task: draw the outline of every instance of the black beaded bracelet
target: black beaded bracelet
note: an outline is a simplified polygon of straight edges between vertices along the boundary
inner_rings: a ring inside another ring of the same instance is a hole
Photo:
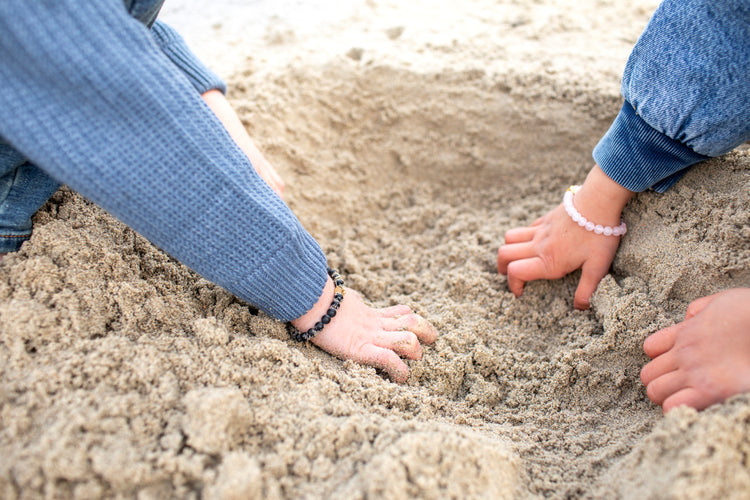
[[[335,287],[333,300],[327,311],[320,320],[311,328],[304,332],[298,331],[290,322],[288,325],[290,336],[295,340],[301,342],[309,340],[319,333],[332,319],[337,313],[345,294],[344,282],[339,273],[335,270],[331,268],[327,268],[327,272],[333,281]]]

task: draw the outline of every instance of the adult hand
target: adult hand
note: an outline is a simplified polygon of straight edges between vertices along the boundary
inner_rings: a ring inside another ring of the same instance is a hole
[[[221,91],[213,89],[202,94],[202,98],[222,123],[232,138],[248,157],[255,170],[266,183],[281,197],[285,186],[283,180],[273,167],[265,158],[259,150],[247,132],[239,118]]]
[[[586,309],[598,284],[608,271],[619,245],[620,237],[599,235],[585,230],[572,220],[561,203],[557,208],[535,221],[531,226],[513,229],[505,233],[505,244],[499,248],[497,261],[499,273],[508,275],[508,288],[517,296],[521,296],[526,282],[538,279],[558,279],[577,269],[582,268],[582,275],[575,294],[574,305],[576,309]],[[576,208],[588,218],[604,225],[616,226],[620,224],[620,215],[624,206],[633,194],[610,179],[596,165],[589,174],[584,184],[575,196],[574,201]]]
[[[401,305],[380,309],[371,308],[365,304],[358,293],[350,289],[346,289],[345,297],[336,315],[326,327],[309,341],[340,359],[351,359],[360,363],[378,368],[387,373],[394,382],[403,383],[408,378],[408,367],[401,358],[419,360],[422,356],[422,348],[420,342],[431,343],[436,339],[437,333],[434,327],[422,317],[412,312],[408,306]],[[311,311],[301,318],[292,322],[299,330],[306,330],[320,318],[330,302],[326,297],[332,296],[332,285],[329,279],[321,299]],[[322,303],[327,305],[321,309],[318,305]]]
[[[693,301],[688,307],[684,321],[656,332],[647,338],[643,349],[652,360],[641,370],[641,378],[647,389],[647,395],[654,403],[662,406],[664,412],[681,405],[702,409],[725,400],[733,395],[750,391],[750,288],[739,288],[725,291]]]

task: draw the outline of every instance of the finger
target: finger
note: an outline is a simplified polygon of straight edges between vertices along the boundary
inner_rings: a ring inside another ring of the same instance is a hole
[[[361,349],[358,356],[355,360],[364,364],[378,368],[386,372],[394,382],[401,383],[405,381],[408,377],[408,367],[394,351],[371,344],[364,344]]]
[[[522,227],[520,228],[515,228],[510,230],[505,233],[505,244],[519,243],[523,242],[527,242],[533,239],[536,229],[532,227]]]
[[[526,282],[538,279],[543,278],[546,270],[543,262],[539,257],[525,259],[514,261],[508,265],[508,285],[510,290],[517,297],[521,295],[523,291]]]
[[[661,405],[667,398],[681,390],[686,388],[683,371],[672,371],[653,380],[647,387],[647,397],[656,404]]]
[[[687,387],[676,392],[664,400],[662,404],[663,412],[666,413],[680,406],[686,406],[701,410],[718,401],[715,401],[705,397],[700,392],[693,388]]]
[[[392,350],[401,357],[409,359],[418,360],[422,358],[422,347],[416,335],[409,331],[389,331],[377,336],[374,342],[378,347]]]
[[[408,306],[404,305],[396,305],[388,307],[379,309],[378,308],[378,312],[384,317],[396,317],[406,315],[412,313],[412,310]]]
[[[406,315],[395,318],[383,318],[381,321],[381,327],[387,331],[411,331],[421,341],[428,344],[434,342],[437,337],[437,331],[429,322],[415,313],[411,313]]]
[[[521,260],[533,257],[537,255],[537,252],[532,242],[525,242],[523,243],[507,244],[500,247],[498,251],[498,271],[502,274],[507,274],[507,268],[508,264],[514,261]]]
[[[676,324],[658,331],[650,335],[644,342],[644,351],[649,357],[653,359],[663,354],[669,350],[674,346],[680,323]]]
[[[645,365],[641,371],[641,380],[646,387],[653,381],[659,377],[676,370],[678,368],[675,357],[670,352],[666,352]]]
[[[685,319],[689,319],[698,314],[709,304],[715,299],[718,294],[714,294],[708,296],[702,297],[691,302],[688,307],[686,313]]]
[[[595,261],[586,261],[582,267],[582,273],[574,297],[574,306],[576,309],[583,310],[588,308],[590,304],[590,299],[596,290],[600,281],[606,274],[609,268],[609,262]]]

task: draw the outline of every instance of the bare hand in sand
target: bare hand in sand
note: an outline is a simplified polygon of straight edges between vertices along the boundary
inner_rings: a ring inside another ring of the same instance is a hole
[[[620,237],[599,235],[586,230],[573,221],[562,204],[538,220],[529,227],[515,228],[505,233],[505,244],[498,249],[498,272],[508,275],[508,288],[517,296],[521,296],[526,282],[539,279],[558,279],[577,269],[582,268],[582,275],[575,294],[574,305],[577,309],[589,308],[589,301],[600,281],[607,273],[619,245]],[[633,194],[610,179],[596,166],[589,174],[584,184],[575,196],[575,207],[585,216],[603,225],[616,226],[620,224],[620,215],[624,206]]]
[[[696,300],[689,305],[684,321],[654,333],[645,340],[644,349],[646,354],[653,359],[642,369],[641,378],[647,389],[647,395],[654,403],[663,406],[664,413],[680,405],[701,409],[725,400],[733,395],[750,391],[750,288],[740,288],[726,291]]]
[[[365,305],[357,291],[346,289],[345,297],[337,314],[323,330],[310,340],[320,348],[341,359],[351,359],[360,363],[378,368],[386,372],[394,382],[401,383],[407,380],[408,368],[401,357],[418,361],[422,356],[422,348],[420,342],[431,343],[436,339],[437,333],[434,327],[422,317],[412,312],[408,306],[401,305],[380,309],[375,309]],[[329,281],[319,302],[311,311],[301,318],[292,322],[295,327],[302,331],[312,326],[322,315],[319,305],[324,304],[326,309],[331,300],[324,297],[332,296],[332,283]]]
[[[235,142],[245,153],[256,171],[260,176],[278,195],[282,196],[285,185],[282,179],[271,164],[266,160],[249,135],[234,110],[226,99],[222,92],[214,89],[202,94],[203,99],[222,123],[227,131]]]

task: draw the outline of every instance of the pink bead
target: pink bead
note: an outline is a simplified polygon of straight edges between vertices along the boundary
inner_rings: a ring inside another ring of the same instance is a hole
[[[604,226],[588,220],[581,214],[576,209],[573,202],[574,195],[581,186],[571,186],[564,195],[563,200],[563,204],[566,211],[573,221],[586,230],[591,231],[598,235],[611,236],[609,235],[619,236],[625,234],[627,230],[624,221],[617,227]]]

